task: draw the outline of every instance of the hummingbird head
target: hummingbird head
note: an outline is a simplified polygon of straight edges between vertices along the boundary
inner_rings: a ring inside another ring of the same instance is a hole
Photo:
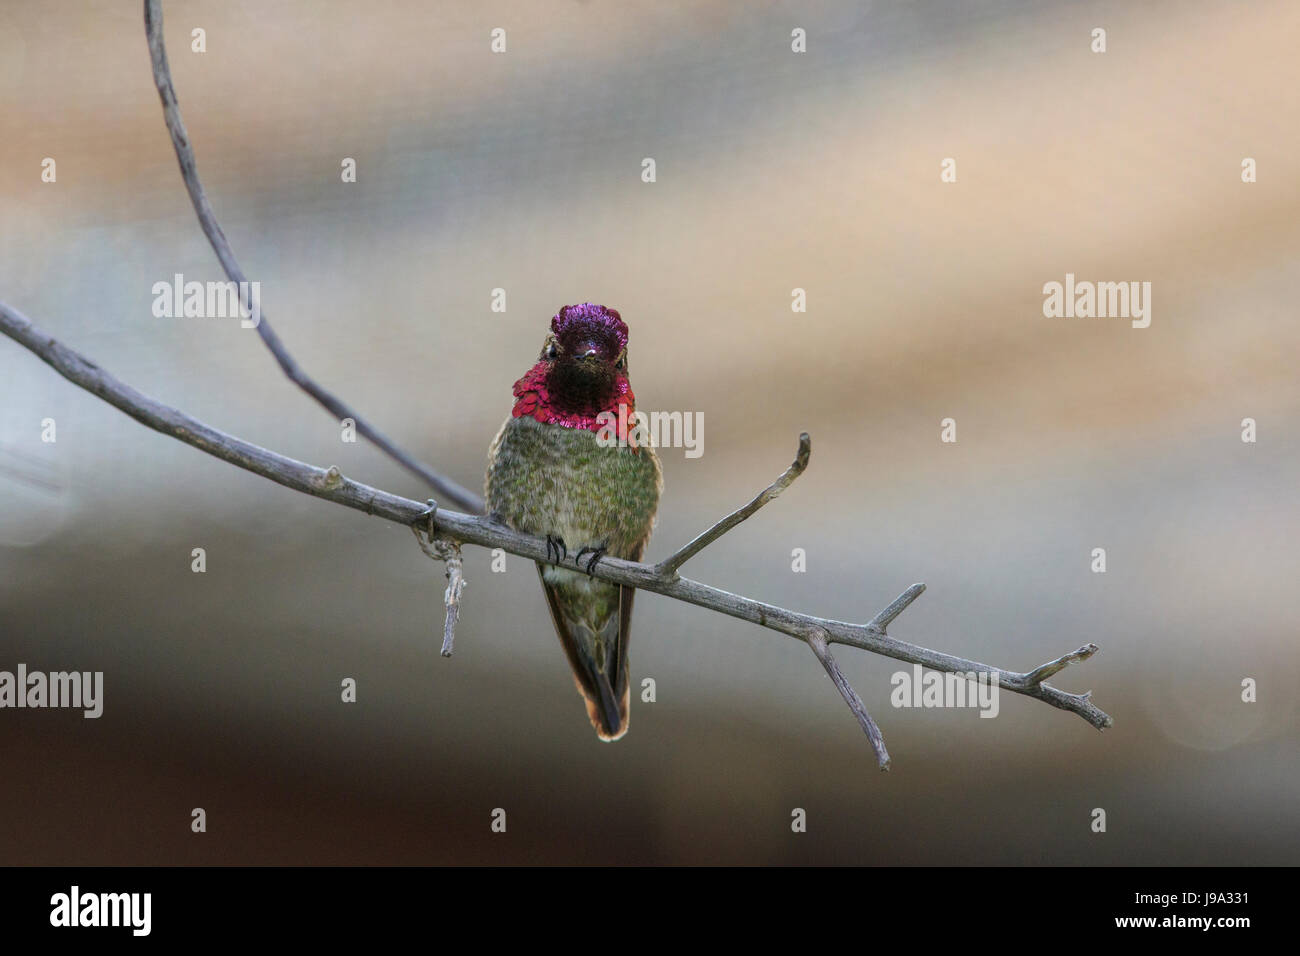
[[[596,416],[605,411],[617,412],[620,403],[632,408],[634,400],[627,378],[627,351],[628,329],[617,311],[597,304],[585,303],[563,307],[554,317],[537,363],[515,386],[516,402],[515,415],[529,415],[540,421],[560,424],[568,427],[597,428]]]
[[[580,305],[565,306],[551,321],[552,334],[548,336],[543,349],[542,359],[554,362],[556,368],[585,370],[590,375],[602,377],[608,372],[624,370],[628,330],[618,311],[594,304],[585,303]]]

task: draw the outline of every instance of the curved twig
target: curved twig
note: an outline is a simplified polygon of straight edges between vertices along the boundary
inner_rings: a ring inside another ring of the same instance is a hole
[[[796,478],[806,470],[811,452],[810,436],[806,433],[801,433],[796,457],[790,467],[770,485],[746,505],[727,516],[656,566],[657,573],[667,578],[675,575],[678,569],[688,560],[724,534],[748,518],[790,486]]]
[[[162,103],[166,125],[177,156],[183,180],[201,227],[230,281],[243,284],[248,281],[236,258],[212,208],[198,174],[195,156],[180,110],[170,71],[164,40],[161,0],[144,0],[144,17],[154,81]],[[256,326],[259,335],[287,377],[339,419],[353,419],[358,431],[409,471],[422,479],[437,492],[441,500],[475,513],[483,512],[483,502],[480,496],[421,462],[405,451],[351,407],[311,378],[293,357],[262,312]]]

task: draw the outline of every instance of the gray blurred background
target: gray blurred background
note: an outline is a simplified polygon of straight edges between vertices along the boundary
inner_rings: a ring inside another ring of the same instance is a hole
[[[0,668],[104,670],[105,714],[0,710],[0,863],[852,863],[1295,864],[1300,858],[1296,631],[1300,177],[1296,3],[656,3],[225,2],[165,3],[173,76],[210,197],[269,317],[304,366],[426,461],[479,488],[487,447],[558,306],[588,300],[619,308],[631,327],[631,374],[641,408],[704,412],[704,456],[664,449],[666,492],[649,558],[658,561],[784,469],[804,428],[813,434],[812,466],[784,497],[690,563],[691,577],[795,609],[865,621],[914,580],[930,589],[893,627],[896,637],[1021,671],[1095,639],[1102,653],[1054,680],[1114,715],[1108,733],[1030,699],[1004,693],[999,717],[889,707],[892,661],[841,648],[839,660],[882,726],[895,768],[881,775],[853,718],[807,649],[783,636],[646,593],[638,600],[631,673],[657,680],[657,703],[635,702],[628,738],[606,746],[590,730],[529,563],[512,557],[501,575],[473,548],[455,658],[439,658],[442,571],[419,553],[408,530],[282,489],[143,428],[0,338]],[[240,437],[420,500],[427,491],[366,443],[342,444],[337,423],[281,376],[254,333],[229,320],[153,318],[153,282],[222,277],[185,196],[150,75],[138,2],[0,5],[0,298],[138,388]],[[1083,279],[1152,282],[1153,321],[1043,318],[1041,287],[1069,272]],[[489,30],[506,28],[508,53],[489,53]],[[340,183],[341,158],[357,159],[359,182]],[[208,834],[190,833],[191,808],[207,810]],[[358,703],[339,702],[342,678],[358,680]],[[792,288],[807,289],[808,314],[790,313]],[[958,183],[939,182],[942,158],[957,159]],[[1259,182],[1239,181],[1244,156],[1258,160]],[[1092,548],[1107,548],[1108,573],[1090,572]],[[1243,677],[1259,681],[1258,703],[1240,702]],[[942,418],[957,420],[958,443],[939,442]],[[508,833],[489,832],[494,807],[508,810]],[[1089,51],[1095,26],[1108,30],[1108,53]],[[189,52],[192,28],[207,30],[207,53]],[[808,53],[790,52],[792,28],[807,30]],[[1094,807],[1107,809],[1108,833],[1089,831]],[[1246,416],[1259,421],[1256,445],[1239,440]],[[57,159],[57,184],[39,181],[45,156]],[[790,572],[794,547],[807,549],[808,573]],[[794,807],[808,811],[808,833],[790,832]],[[192,548],[207,549],[207,573],[191,573]],[[508,312],[489,311],[494,287],[507,289]],[[57,421],[57,443],[40,442],[43,418]],[[656,158],[658,182],[640,181],[645,156]]]

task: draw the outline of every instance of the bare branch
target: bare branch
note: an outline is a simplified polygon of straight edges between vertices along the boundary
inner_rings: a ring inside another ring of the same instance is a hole
[[[799,441],[799,447],[795,460],[788,469],[749,503],[727,516],[655,567],[658,573],[666,579],[673,577],[681,565],[728,531],[741,523],[783,492],[807,467],[811,452],[810,437],[807,433],[801,433]]]
[[[162,103],[165,120],[178,160],[182,176],[200,224],[229,280],[236,283],[247,283],[246,278],[215,215],[198,174],[195,155],[182,118],[170,71],[164,40],[161,0],[144,0],[145,24],[154,80]],[[437,472],[405,451],[351,407],[311,378],[289,352],[265,316],[261,314],[257,324],[257,332],[288,378],[333,414],[338,420],[353,419],[358,431],[391,457],[434,489],[442,500],[474,513],[483,512],[483,501],[479,495]]]
[[[675,575],[666,578],[659,567],[605,556],[595,567],[594,576],[611,582],[639,588],[760,625],[811,643],[810,634],[827,644],[840,643],[899,660],[950,673],[981,671],[997,676],[1000,686],[1078,715],[1100,730],[1112,726],[1112,718],[1091,703],[1090,694],[1066,694],[1043,681],[1069,663],[1092,655],[1092,645],[1024,674],[952,656],[887,636],[884,629],[920,592],[922,585],[913,585],[865,626],[807,615],[738,595]],[[208,426],[135,390],[34,326],[21,314],[0,302],[0,331],[33,352],[60,374],[148,427],[194,446],[208,454],[296,490],[408,526],[429,520],[429,506],[348,479],[335,468],[324,469],[288,458]],[[574,557],[553,561],[544,538],[516,532],[485,517],[438,510],[433,518],[439,536],[581,571]],[[826,666],[833,680],[837,669]]]

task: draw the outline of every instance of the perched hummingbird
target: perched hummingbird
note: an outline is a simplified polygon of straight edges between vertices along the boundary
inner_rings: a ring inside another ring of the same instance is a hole
[[[604,554],[639,561],[651,535],[662,486],[661,466],[653,449],[629,429],[635,400],[627,376],[627,327],[617,311],[594,304],[567,305],[554,316],[538,360],[514,385],[515,406],[491,445],[486,481],[487,513],[493,519],[519,531],[546,537],[557,561],[574,549],[587,574],[539,562],[537,568],[556,630],[599,739],[617,740],[627,732],[629,716],[628,642],[635,589],[595,579],[589,575]]]

